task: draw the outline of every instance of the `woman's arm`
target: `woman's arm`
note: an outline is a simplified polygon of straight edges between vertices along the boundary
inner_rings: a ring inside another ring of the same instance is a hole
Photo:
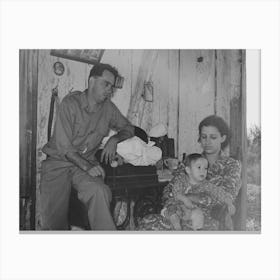
[[[212,177],[209,178],[209,182],[220,189],[222,189],[226,191],[230,196],[233,202],[235,200],[241,186],[241,166],[240,162],[231,158],[229,158],[224,164],[221,168],[221,170],[220,174],[216,174]],[[215,192],[213,188],[211,189]]]
[[[214,205],[215,203],[215,202],[208,194],[204,193],[190,193],[186,195],[191,201],[193,203],[198,205],[202,207],[209,207]]]
[[[224,190],[221,186],[217,186],[212,183],[208,181],[205,181],[204,183],[199,186],[196,190],[196,193],[204,193],[208,195],[217,203],[226,204],[230,201],[233,201],[232,198],[231,194]]]
[[[208,194],[212,199],[214,204],[222,204],[226,205],[230,214],[233,215],[235,212],[235,208],[233,204],[233,199],[231,194],[225,191],[222,187],[218,186],[216,186],[212,183],[206,181],[205,183],[201,185],[198,191]]]

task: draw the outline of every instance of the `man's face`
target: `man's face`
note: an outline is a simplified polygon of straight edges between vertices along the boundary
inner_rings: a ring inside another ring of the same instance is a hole
[[[94,99],[96,103],[100,103],[104,102],[107,98],[111,98],[112,92],[113,94],[115,78],[113,74],[107,70],[104,70],[102,76],[98,77],[91,77],[89,81],[91,83],[89,89],[90,87],[90,93]]]
[[[186,167],[186,171],[190,178],[193,183],[197,183],[201,182],[205,179],[207,175],[208,165],[208,161],[204,158],[200,158],[193,162],[192,162],[190,167]]]

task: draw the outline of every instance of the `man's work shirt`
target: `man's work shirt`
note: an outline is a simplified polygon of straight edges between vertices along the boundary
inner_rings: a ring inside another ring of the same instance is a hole
[[[106,100],[104,103],[96,105],[92,111],[90,111],[87,96],[87,91],[81,92],[77,91],[67,95],[62,101],[59,108],[52,138],[50,140],[42,149],[44,153],[54,158],[69,162],[64,156],[69,152],[77,152],[86,159],[90,160],[94,160],[94,155],[98,148],[102,140],[108,133],[110,128],[117,131],[126,131],[129,137],[134,136],[134,128],[126,118],[122,115],[118,109],[110,100]]]

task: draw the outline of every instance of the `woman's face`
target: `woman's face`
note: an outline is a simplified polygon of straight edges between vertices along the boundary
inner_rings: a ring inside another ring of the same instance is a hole
[[[221,145],[226,139],[226,135],[222,136],[217,128],[213,126],[203,126],[201,130],[200,138],[200,142],[204,152],[209,155],[212,154],[218,154],[221,150]]]

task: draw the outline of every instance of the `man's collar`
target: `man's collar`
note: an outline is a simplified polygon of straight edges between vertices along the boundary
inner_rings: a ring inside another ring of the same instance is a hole
[[[87,108],[89,104],[88,103],[87,95],[87,91],[86,89],[83,93],[82,91],[81,98],[81,105],[83,109]]]
[[[82,108],[86,110],[89,113],[94,113],[98,111],[103,105],[103,103],[101,104],[96,104],[91,111],[90,108],[88,100],[88,91],[87,89],[82,93],[81,98],[81,104]]]

